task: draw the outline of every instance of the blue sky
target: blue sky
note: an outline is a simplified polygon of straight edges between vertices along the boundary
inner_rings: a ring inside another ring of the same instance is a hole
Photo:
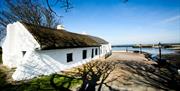
[[[66,13],[63,12],[57,8],[54,9],[59,13],[57,14],[59,14],[63,16],[62,21],[67,30],[74,32],[80,33],[85,32],[90,35],[93,35],[101,37],[107,40],[113,44],[137,44],[142,43],[140,44],[156,43],[160,42],[165,43],[171,43],[180,42],[180,0],[130,0],[126,3],[122,3],[122,0],[71,0],[74,8],[71,9],[70,12]]]
[[[163,43],[180,43],[180,0],[130,0],[126,3],[123,3],[123,0],[71,0],[73,7],[70,11],[66,13],[61,9],[57,6],[53,8],[58,14],[63,16],[62,21],[63,24],[67,30],[73,32],[82,33],[84,32],[90,35],[98,36],[108,41],[112,44],[145,44],[162,42]],[[1,5],[0,8],[2,7]]]

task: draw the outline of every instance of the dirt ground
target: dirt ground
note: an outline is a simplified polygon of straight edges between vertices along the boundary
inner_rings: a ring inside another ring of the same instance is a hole
[[[161,68],[154,66],[158,63],[149,60],[145,58],[146,57],[142,54],[136,53],[118,52],[113,52],[111,56],[104,61],[115,61],[117,62],[117,66],[116,68],[110,75],[106,81],[107,84],[104,85],[102,89],[102,91],[163,91],[167,90],[174,91],[178,89],[179,89],[179,84],[175,81],[173,80],[177,80],[168,69],[164,68]]]

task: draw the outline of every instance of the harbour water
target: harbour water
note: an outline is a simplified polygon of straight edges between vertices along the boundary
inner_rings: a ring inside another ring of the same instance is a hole
[[[140,51],[140,48],[126,47],[112,47],[112,50],[115,51],[127,51],[125,50],[132,51]],[[157,55],[159,53],[159,49],[157,48],[142,48],[142,51],[146,52]],[[175,53],[175,51],[174,50],[166,49],[162,48],[161,51],[162,54],[166,54]]]

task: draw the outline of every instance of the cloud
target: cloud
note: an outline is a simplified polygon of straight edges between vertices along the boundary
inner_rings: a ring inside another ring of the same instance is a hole
[[[174,16],[163,20],[159,23],[164,23],[162,24],[169,23],[179,21],[180,21],[180,15],[176,15],[178,16]]]

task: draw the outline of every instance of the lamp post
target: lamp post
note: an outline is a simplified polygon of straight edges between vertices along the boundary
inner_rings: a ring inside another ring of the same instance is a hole
[[[161,49],[162,45],[159,41],[158,45],[159,49],[159,59],[161,62]]]

